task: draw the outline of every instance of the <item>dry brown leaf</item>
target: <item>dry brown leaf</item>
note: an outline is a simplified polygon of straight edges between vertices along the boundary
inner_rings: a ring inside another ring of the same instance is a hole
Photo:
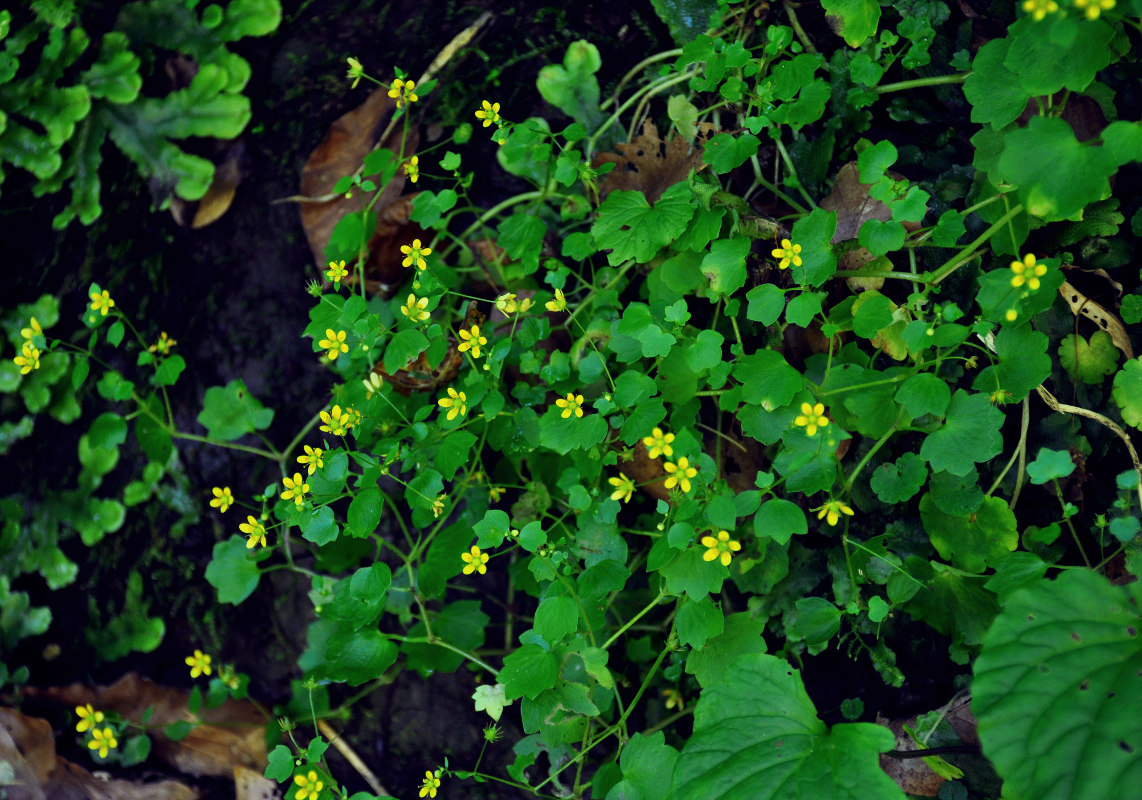
[[[882,754],[879,757],[881,767],[906,794],[924,797],[936,797],[945,779],[936,773],[920,757],[899,759]],[[916,717],[889,721],[878,715],[876,722],[890,729],[896,737],[895,749],[901,751],[914,751],[920,749],[902,727],[906,725],[915,729]]]
[[[234,771],[235,793],[236,800],[276,800],[279,796],[277,782],[265,777],[261,771],[252,770],[242,766],[235,766]]]
[[[243,178],[242,163],[245,155],[243,139],[230,141],[217,141],[217,153],[212,159],[215,165],[215,173],[211,184],[205,195],[199,201],[188,201],[176,196],[171,199],[170,212],[176,223],[185,228],[199,229],[213,223],[223,216],[231,205]]]
[[[882,202],[868,195],[872,185],[861,183],[859,179],[859,168],[856,161],[851,161],[842,166],[839,170],[831,193],[819,203],[821,209],[837,211],[837,224],[835,233],[831,240],[833,244],[857,238],[861,226],[870,219],[889,221],[892,216],[891,210]],[[903,222],[905,229],[911,231],[920,228],[920,223]],[[887,175],[895,180],[904,180],[903,176],[889,171]]]
[[[394,374],[390,376],[380,363],[372,369],[384,379],[398,392],[406,397],[413,392],[431,392],[455,379],[463,362],[463,355],[458,351],[456,342],[450,338],[448,348],[442,361],[437,366],[431,366],[424,351]],[[462,327],[466,329],[474,325],[483,326],[486,316],[477,310],[476,302],[472,300],[469,304]]]
[[[644,122],[642,133],[631,142],[616,144],[617,153],[600,153],[594,158],[593,167],[606,163],[615,163],[615,168],[600,180],[600,190],[603,195],[615,190],[641,190],[649,202],[655,203],[667,188],[687,179],[691,171],[704,169],[706,165],[702,163],[703,143],[713,133],[714,127],[707,123],[700,124],[696,144],[693,148],[683,137],[676,135],[665,141],[660,138],[655,124],[649,119]]]
[[[302,171],[300,190],[305,199],[300,204],[301,220],[315,263],[324,270],[326,263],[324,251],[338,222],[348,214],[361,212],[378,192],[355,191],[349,199],[341,194],[333,195],[333,189],[340,178],[355,174],[368,154],[381,147],[400,153],[402,131],[397,129],[382,142],[378,142],[395,110],[395,99],[388,97],[385,86],[373,90],[362,104],[339,118],[332,124],[325,139],[311,154]],[[401,198],[406,180],[402,170],[398,170],[397,175],[379,190],[380,195],[373,207],[378,215],[378,224],[369,241],[365,274],[371,290],[379,294],[399,283],[404,275],[399,248],[424,232],[408,221],[412,197]],[[405,144],[405,157],[415,153],[419,135],[413,127]]]
[[[1132,360],[1134,356],[1129,338],[1123,325],[1117,316],[1096,302],[1089,299],[1068,282],[1064,281],[1058,291],[1069,306],[1073,314],[1084,316],[1092,321],[1110,336],[1113,343],[1125,356],[1127,360]]]
[[[155,754],[187,775],[231,776],[235,766],[239,765],[262,770],[267,758],[264,736],[267,720],[251,702],[228,700],[216,709],[201,708],[198,716],[204,724],[196,725],[184,739],[173,742],[163,734],[163,727],[179,721],[194,719],[187,706],[190,692],[159,685],[134,673],[128,673],[111,686],[93,688],[79,684],[40,690],[35,693],[72,706],[90,703],[97,709],[116,712],[129,721],[140,723],[148,708],[154,709],[147,723],[152,735]]]

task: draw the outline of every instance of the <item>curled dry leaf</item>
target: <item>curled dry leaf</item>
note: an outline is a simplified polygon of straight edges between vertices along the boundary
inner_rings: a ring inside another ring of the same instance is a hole
[[[203,724],[196,725],[185,738],[175,742],[163,735],[163,728],[176,722],[193,720],[187,704],[191,692],[159,685],[134,673],[128,673],[111,686],[94,688],[78,684],[39,690],[34,693],[73,706],[91,703],[96,709],[116,712],[129,721],[140,723],[148,708],[153,710],[146,725],[152,729],[155,755],[187,775],[231,776],[237,764],[256,770],[263,769],[267,758],[264,735],[267,721],[251,702],[228,700],[216,708],[202,708],[197,715]]]
[[[820,209],[837,211],[837,226],[832,240],[833,244],[857,238],[861,226],[870,219],[885,221],[892,219],[892,212],[884,203],[871,197],[869,193],[873,185],[860,183],[858,162],[852,161],[842,166],[839,170],[831,193],[820,202]],[[921,227],[919,223],[907,222],[902,223],[906,230],[913,231]],[[901,175],[888,171],[886,175],[895,180],[905,180]]]
[[[615,163],[615,168],[600,180],[601,195],[605,195],[614,190],[641,190],[651,204],[655,203],[667,188],[686,179],[692,170],[702,170],[706,166],[702,161],[703,145],[716,128],[708,123],[700,123],[695,145],[691,146],[685,138],[676,135],[665,141],[660,138],[655,124],[649,119],[644,122],[642,133],[628,143],[616,144],[617,153],[599,153],[592,164],[596,168],[605,163]]]
[[[1084,316],[1092,321],[1110,336],[1113,343],[1125,356],[1127,360],[1132,360],[1134,356],[1129,337],[1122,323],[1117,316],[1096,302],[1088,298],[1068,282],[1064,281],[1058,291],[1069,306],[1073,314]]]
[[[245,156],[244,141],[240,138],[232,141],[218,141],[212,160],[215,165],[214,177],[205,195],[199,201],[188,201],[176,196],[172,197],[170,208],[171,215],[180,226],[199,229],[211,224],[223,216],[231,205],[244,175],[243,164]]]

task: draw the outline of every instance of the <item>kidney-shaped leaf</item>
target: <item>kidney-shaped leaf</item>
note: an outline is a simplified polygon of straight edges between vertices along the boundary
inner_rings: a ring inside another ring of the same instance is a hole
[[[1142,618],[1138,605],[1142,595],[1137,586],[1113,586],[1097,573],[1071,569],[1052,582],[1044,580],[1012,594],[984,640],[972,686],[974,712],[983,749],[1011,789],[1006,794],[1044,800],[1092,800],[1120,796],[1126,786],[1142,786],[1142,727],[1138,724],[1137,709],[1142,707]]]
[[[671,800],[762,800],[811,797],[815,800],[903,800],[904,794],[879,767],[878,754],[893,748],[895,739],[889,729],[868,723],[845,723],[829,728],[819,720],[798,672],[785,661],[766,654],[754,653],[742,656],[732,665],[723,681],[704,690],[694,712],[694,734],[683,749],[675,768]]]

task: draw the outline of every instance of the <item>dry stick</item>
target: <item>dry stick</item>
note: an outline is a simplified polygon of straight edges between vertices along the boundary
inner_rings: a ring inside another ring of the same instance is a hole
[[[384,788],[377,778],[353,750],[325,720],[318,720],[318,730],[333,745],[367,783],[375,795],[382,797],[392,796],[390,792]]]
[[[1042,399],[1054,411],[1085,417],[1093,420],[1108,428],[1123,441],[1131,457],[1135,471],[1139,478],[1137,489],[1141,506],[1142,504],[1142,463],[1128,435],[1112,420],[1096,412],[1079,407],[1061,403],[1047,390],[1041,385],[1035,388]]]

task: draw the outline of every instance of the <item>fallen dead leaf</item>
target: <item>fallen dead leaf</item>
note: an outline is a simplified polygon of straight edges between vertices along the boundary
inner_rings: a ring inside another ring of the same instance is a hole
[[[882,754],[879,758],[881,767],[906,794],[924,797],[936,797],[945,779],[933,771],[922,758],[895,758]],[[916,717],[889,721],[878,715],[876,722],[890,729],[896,738],[895,749],[901,751],[914,751],[920,749],[903,729],[904,725],[915,727]]]
[[[206,194],[199,201],[188,201],[176,196],[171,198],[170,213],[179,226],[199,229],[211,224],[221,218],[231,205],[244,175],[241,167],[245,154],[244,141],[240,138],[232,141],[219,142],[219,154],[214,157],[215,169],[213,180]]]
[[[176,722],[195,719],[187,708],[190,691],[162,686],[130,672],[110,686],[93,688],[80,684],[38,690],[33,693],[72,706],[90,703],[98,710],[118,712],[124,719],[140,724],[147,709],[153,710],[146,724],[152,734],[154,754],[186,775],[230,776],[237,765],[263,770],[267,757],[264,736],[267,719],[251,702],[229,700],[213,710],[203,707],[198,715],[203,724],[195,725],[187,736],[179,741],[172,741],[164,735],[163,728]]]
[[[857,238],[861,226],[870,219],[888,221],[892,216],[891,210],[882,202],[871,197],[869,193],[872,185],[860,183],[858,162],[852,161],[842,166],[839,170],[831,193],[819,203],[821,209],[837,211],[837,226],[831,241],[833,244]],[[913,231],[921,227],[919,223],[902,222],[906,230]],[[905,180],[901,175],[888,171],[887,175],[895,180]]]
[[[1088,298],[1068,282],[1064,281],[1058,290],[1060,294],[1067,303],[1075,316],[1081,315],[1091,320],[1110,336],[1113,343],[1125,355],[1127,360],[1132,360],[1134,357],[1129,337],[1122,323],[1117,316],[1096,302]]]
[[[598,153],[592,165],[596,168],[605,163],[615,163],[615,168],[600,180],[601,195],[605,195],[614,190],[641,190],[649,202],[655,203],[666,189],[686,179],[692,170],[703,170],[706,165],[702,162],[703,144],[715,129],[708,122],[700,125],[694,147],[683,137],[676,135],[665,141],[661,139],[654,123],[649,119],[644,122],[642,133],[628,143],[616,144],[617,153]]]
[[[235,792],[236,800],[276,800],[279,796],[277,782],[265,777],[261,771],[252,770],[242,766],[236,766],[234,770]]]

